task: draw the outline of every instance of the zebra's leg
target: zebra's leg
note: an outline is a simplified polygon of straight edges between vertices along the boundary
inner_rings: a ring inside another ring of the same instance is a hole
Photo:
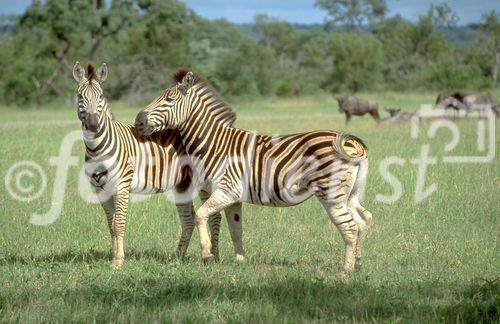
[[[211,242],[209,237],[207,228],[207,224],[209,217],[217,213],[236,202],[235,200],[225,193],[217,189],[203,204],[197,211],[195,220],[199,231],[200,243],[201,248],[202,252],[202,257],[205,262],[209,262],[214,260],[214,256],[211,251]]]
[[[345,254],[343,270],[347,272],[353,271],[355,266],[355,254],[359,231],[358,225],[351,214],[348,207],[348,201],[352,194],[358,195],[359,187],[357,176],[360,169],[356,166],[341,161],[338,163],[334,163],[331,170],[334,175],[330,178],[326,178],[310,184],[315,189],[315,193],[325,209],[330,219],[340,233],[345,245]]]
[[[242,238],[243,234],[242,223],[242,212],[241,214],[242,204],[240,203],[235,203],[225,208],[225,212],[228,224],[229,229],[233,244],[235,252],[235,257],[236,261],[240,262],[244,261],[245,253],[243,247]]]
[[[209,227],[211,235],[211,252],[214,257],[214,261],[219,261],[219,257],[218,246],[220,228],[221,218],[221,214],[222,213],[218,212],[217,213],[209,217],[208,222]]]
[[[107,220],[108,227],[110,232],[112,244],[112,256],[114,260],[116,253],[116,238],[113,226],[113,224],[115,213],[115,205],[114,196],[109,196],[111,197],[105,197],[108,199],[104,199],[101,201],[101,205],[105,212]],[[103,191],[98,191],[97,193],[98,197],[102,197],[105,193],[101,192]]]
[[[112,263],[113,267],[118,268],[123,264],[124,260],[124,250],[123,243],[125,232],[126,215],[128,206],[129,198],[129,188],[130,184],[122,184],[118,186],[117,192],[115,200],[115,215],[113,223],[113,229],[115,234],[116,242],[116,252],[113,259]]]
[[[355,255],[355,268],[360,270],[361,264],[362,244],[372,224],[372,214],[361,205],[357,196],[349,199],[348,205],[348,209],[351,215],[358,226],[359,231],[356,244]]]
[[[176,254],[179,258],[184,258],[195,226],[194,219],[194,208],[192,202],[186,203],[176,203],[176,206],[180,219],[182,231],[180,239],[178,245],[177,249]]]
[[[220,229],[221,217],[220,211],[208,218],[208,224],[210,229],[211,243],[211,252],[217,262],[219,260],[218,245]],[[203,189],[200,189],[199,196],[202,203],[203,204],[209,199],[210,193]]]
[[[321,201],[324,207],[331,220],[335,225],[340,233],[345,245],[345,256],[343,268],[344,271],[349,272],[353,271],[355,266],[355,255],[359,229],[347,207],[347,203],[344,201],[337,203],[332,203],[328,201],[322,200]]]

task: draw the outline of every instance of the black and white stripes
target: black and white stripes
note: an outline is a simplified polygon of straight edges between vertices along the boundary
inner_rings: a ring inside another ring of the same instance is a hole
[[[178,131],[170,130],[147,137],[139,136],[133,125],[119,122],[114,120],[100,85],[107,75],[107,67],[103,64],[96,72],[90,64],[86,75],[78,61],[73,68],[73,75],[78,84],[78,116],[82,124],[86,149],[85,160],[85,171],[96,190],[106,214],[112,239],[113,266],[121,266],[124,260],[123,242],[125,231],[125,222],[130,193],[148,194],[172,190],[176,199],[177,210],[181,219],[182,232],[177,252],[182,258],[186,252],[194,226],[193,208],[190,194],[186,190],[190,187],[192,179],[192,170]],[[216,228],[211,227],[214,240],[212,251],[217,256],[217,241],[220,219],[220,214],[215,217]],[[209,195],[202,193],[200,198],[205,199]]]
[[[179,70],[174,77],[176,84],[164,92],[137,115],[136,124],[138,131],[145,135],[161,132],[167,129],[178,129],[183,140],[186,150],[206,182],[210,183],[213,193],[196,213],[196,222],[199,229],[203,258],[209,261],[212,257],[211,244],[206,227],[207,222],[215,213],[228,208],[239,211],[243,202],[272,206],[289,206],[297,204],[314,195],[318,197],[333,222],[339,230],[346,245],[344,269],[349,271],[360,264],[361,245],[371,222],[371,214],[359,204],[359,197],[364,189],[368,162],[365,144],[357,137],[333,131],[315,131],[306,133],[275,137],[264,136],[231,127],[234,114],[230,108],[217,94],[202,76],[186,70]],[[241,213],[237,212],[238,216],[229,223],[237,258],[243,260]]]

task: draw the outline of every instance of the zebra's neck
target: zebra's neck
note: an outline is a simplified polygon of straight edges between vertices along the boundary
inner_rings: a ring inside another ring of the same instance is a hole
[[[204,165],[205,171],[210,173],[212,167],[217,167],[227,151],[228,142],[237,134],[244,131],[230,126],[223,122],[217,120],[217,116],[204,114],[201,110],[195,109],[188,119],[179,129],[186,151],[190,156],[195,158],[195,161],[200,162]]]
[[[193,105],[188,113],[188,118],[180,125],[178,129],[181,135],[183,143],[187,152],[198,171],[208,180],[213,180],[220,174],[221,168],[226,160],[229,144],[235,136],[245,131],[231,127],[237,117],[228,104],[224,102],[212,88],[206,82],[202,82],[193,88],[188,104]]]
[[[99,119],[98,130],[94,133],[84,129],[82,124],[83,137],[86,148],[87,156],[96,156],[101,154],[113,140],[114,135],[115,131],[115,127],[111,112],[106,103],[106,107],[103,110],[101,118]]]

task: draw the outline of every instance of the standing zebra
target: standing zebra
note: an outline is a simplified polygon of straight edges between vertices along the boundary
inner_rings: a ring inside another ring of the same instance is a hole
[[[124,260],[123,242],[125,229],[125,221],[130,192],[147,194],[163,192],[174,189],[177,210],[181,219],[182,231],[177,250],[178,256],[183,257],[186,252],[194,226],[194,210],[188,189],[191,185],[192,171],[181,139],[178,132],[174,130],[163,132],[147,138],[140,137],[132,124],[115,121],[100,85],[107,78],[107,68],[104,63],[95,73],[92,64],[88,66],[87,77],[80,63],[76,62],[73,68],[73,76],[78,84],[78,116],[81,122],[86,150],[85,159],[85,172],[96,191],[106,215],[112,240],[113,266],[120,267]],[[216,214],[210,225],[214,244],[212,252],[217,257],[217,245],[220,221],[220,214]],[[210,196],[206,191],[200,191],[200,198],[204,201]],[[189,198],[181,200],[182,193]]]
[[[357,137],[331,131],[318,131],[278,137],[262,136],[223,124],[224,120],[233,114],[230,108],[218,95],[205,79],[199,75],[187,70],[179,70],[174,75],[176,84],[169,88],[139,113],[136,119],[137,130],[146,136],[172,127],[179,130],[187,151],[196,166],[202,168],[204,179],[213,185],[213,193],[196,213],[196,223],[199,230],[203,260],[213,260],[206,224],[210,217],[225,207],[239,211],[229,225],[238,260],[244,260],[244,250],[241,242],[242,232],[240,213],[242,202],[271,206],[289,206],[298,204],[314,195],[318,197],[330,218],[340,232],[345,244],[344,271],[350,271],[360,266],[361,246],[372,220],[372,214],[360,205],[359,198],[365,186],[368,164],[365,144]]]

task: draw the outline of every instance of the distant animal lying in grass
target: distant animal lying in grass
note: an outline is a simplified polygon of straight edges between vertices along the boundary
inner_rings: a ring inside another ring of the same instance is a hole
[[[452,109],[457,113],[461,110],[465,111],[468,109],[464,103],[464,98],[468,95],[464,92],[460,91],[445,91],[439,93],[436,99],[436,108]]]
[[[496,111],[492,108],[498,104],[494,99],[491,94],[491,93],[487,91],[477,93],[468,95],[464,99],[464,103],[469,111],[467,112],[477,111],[481,114],[484,114],[490,110]]]
[[[485,114],[488,110],[492,109],[498,117],[498,108],[494,108],[498,105],[489,91],[485,91],[473,94],[468,94],[461,91],[450,91],[439,93],[436,102],[436,107],[445,109],[452,108],[457,114],[461,111],[465,111],[467,115],[473,111],[477,111],[481,114]]]
[[[418,118],[418,111],[409,112],[403,111],[402,113],[401,108],[385,108],[385,112],[386,110],[388,112],[390,116],[386,118],[383,119],[384,122],[407,122],[411,121],[411,119],[415,117]]]
[[[340,96],[336,97],[339,107],[339,112],[346,114],[346,121],[347,125],[350,121],[352,115],[361,116],[368,113],[375,119],[378,123],[380,120],[377,103],[372,100],[362,100],[357,98],[353,96]]]

